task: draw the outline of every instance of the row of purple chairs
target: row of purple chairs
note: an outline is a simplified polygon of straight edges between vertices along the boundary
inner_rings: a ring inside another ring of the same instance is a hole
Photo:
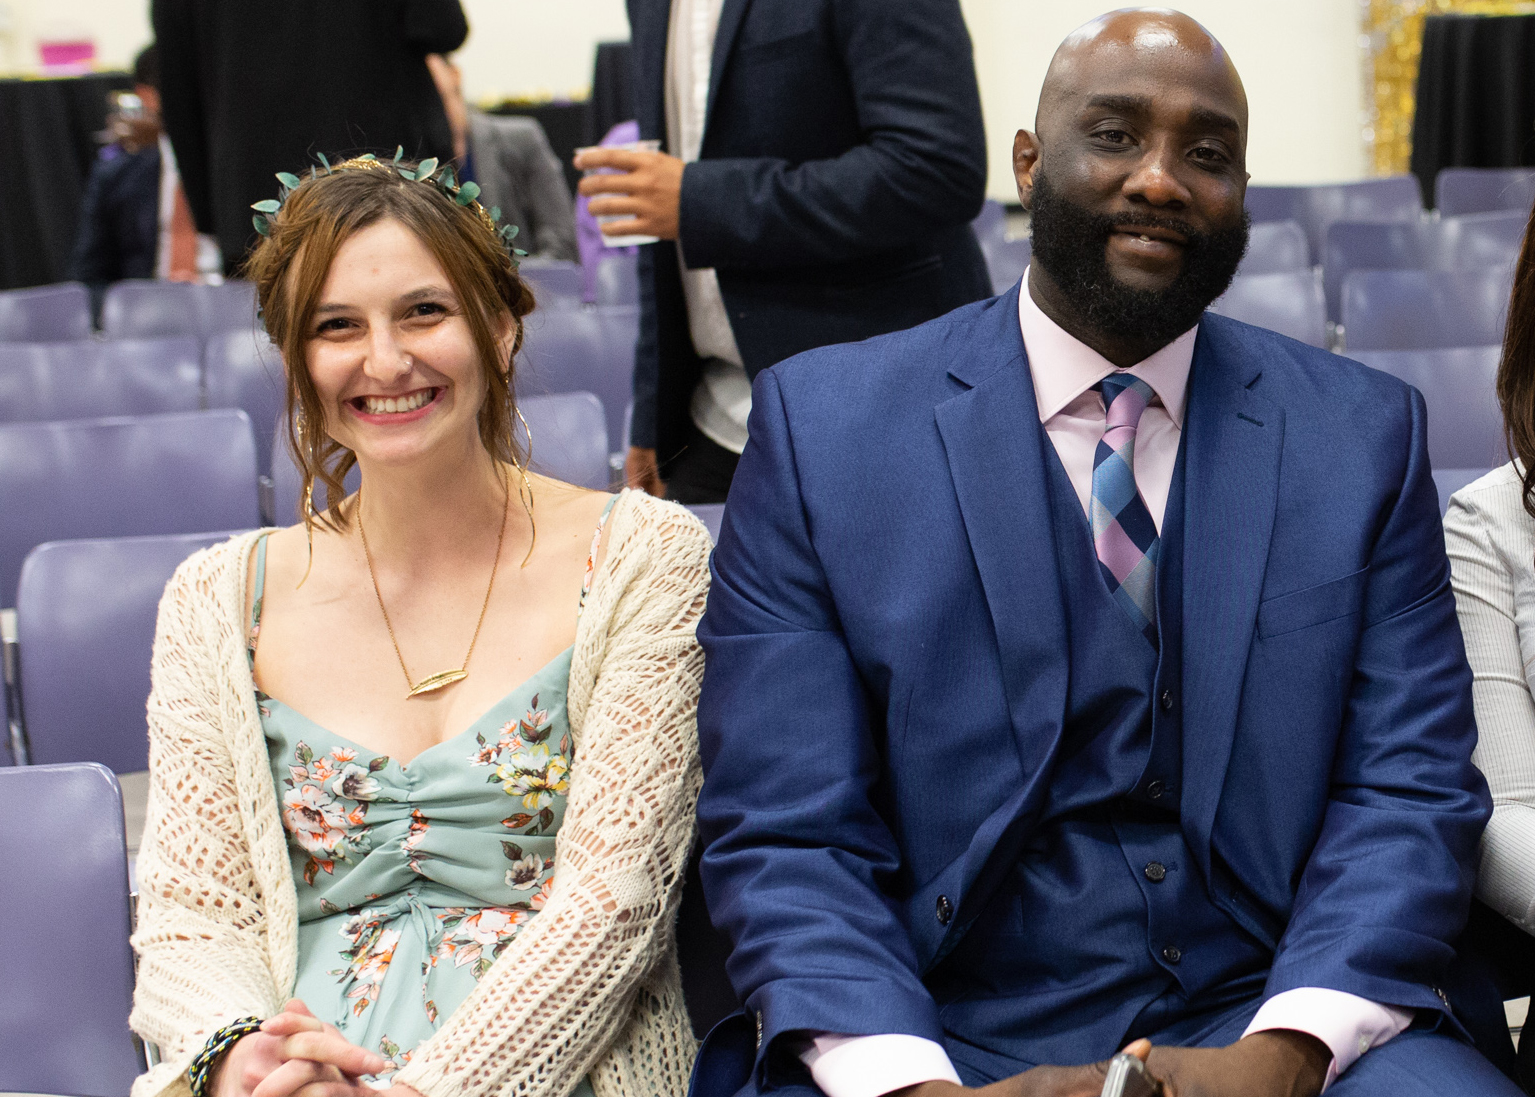
[[[598,260],[595,275],[595,296],[587,303],[586,275],[581,265],[575,262],[532,257],[521,259],[519,272],[532,286],[539,305],[589,303],[601,306],[633,306],[639,304],[637,260],[631,249],[614,249],[603,254]]]
[[[102,333],[109,338],[147,338],[188,335],[204,338],[223,331],[249,330],[257,325],[255,292],[248,282],[228,282],[217,286],[134,279],[113,284],[105,292],[101,315]],[[92,335],[90,292],[81,283],[62,283],[53,285],[0,292],[0,342],[45,342],[87,339]]]
[[[1447,168],[1439,170],[1435,180],[1435,204],[1441,217],[1500,211],[1512,211],[1528,215],[1535,204],[1535,168]]]

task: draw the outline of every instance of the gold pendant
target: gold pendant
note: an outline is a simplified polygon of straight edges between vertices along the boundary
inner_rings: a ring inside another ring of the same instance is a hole
[[[412,687],[408,694],[407,699],[442,689],[467,677],[467,671],[463,669],[454,669],[433,674]]]

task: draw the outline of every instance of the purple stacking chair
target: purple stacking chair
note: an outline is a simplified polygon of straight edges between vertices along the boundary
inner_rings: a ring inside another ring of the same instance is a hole
[[[1444,168],[1437,174],[1435,182],[1435,202],[1441,216],[1456,216],[1464,214],[1498,211],[1513,211],[1528,215],[1535,202],[1535,168]]]
[[[1401,350],[1483,346],[1501,342],[1511,288],[1511,270],[1494,268],[1456,271],[1355,271],[1344,277],[1340,309],[1344,344],[1350,353],[1367,350]]]
[[[199,299],[196,286],[189,283],[149,280],[128,280],[111,284],[105,293],[101,313],[102,334],[109,338],[141,338],[201,334]]]
[[[92,340],[50,343],[0,343],[0,422],[40,421],[151,414],[199,410],[202,398],[201,344],[193,337],[134,339],[100,342]]]
[[[1323,261],[1324,287],[1330,320],[1341,320],[1341,295],[1343,279],[1353,270],[1454,270],[1488,268],[1511,268],[1518,255],[1525,229],[1525,214],[1496,212],[1415,222],[1337,222],[1328,227]]]
[[[286,384],[281,355],[263,331],[247,328],[211,334],[204,345],[203,364],[206,406],[210,408],[236,407],[245,411],[254,425],[272,423],[284,409]],[[272,435],[261,428],[256,437],[258,468],[265,474],[272,466]]]
[[[158,604],[165,586],[177,566],[195,551],[228,539],[229,532],[179,535],[51,542],[33,549],[22,567],[16,602],[21,688],[30,760],[34,763],[97,761],[119,773],[139,772],[149,767],[145,707]]]
[[[993,239],[982,244],[982,250],[990,275],[993,292],[999,295],[1006,292],[1021,279],[1029,264],[1031,253],[1031,238],[1025,237],[1016,239]]]
[[[1496,398],[1496,375],[1501,352],[1500,346],[1464,346],[1434,349],[1352,352],[1348,356],[1414,385],[1423,395],[1427,409],[1427,433],[1429,454],[1433,467],[1445,469],[1489,468],[1507,459],[1500,408]]]
[[[713,541],[718,541],[721,525],[723,518],[725,504],[693,504],[688,507],[706,526]]]
[[[1326,320],[1320,278],[1310,270],[1266,274],[1244,275],[1236,277],[1225,294],[1210,306],[1211,311],[1286,335],[1314,346],[1327,346]]]
[[[22,562],[34,546],[55,540],[201,532],[255,527],[259,519],[255,446],[249,419],[238,408],[186,413],[0,426],[0,565],[0,604],[13,605]]]
[[[1439,497],[1441,519],[1446,514],[1451,497],[1462,488],[1490,472],[1491,468],[1451,468],[1437,469],[1431,471]]]
[[[199,332],[206,337],[224,332],[247,331],[264,331],[257,315],[257,297],[254,284],[246,281],[232,280],[216,285],[198,285],[194,287],[198,305],[198,318]]]
[[[70,282],[34,288],[0,292],[0,341],[47,342],[85,339],[91,336],[91,310],[89,294],[83,284]]]
[[[569,261],[528,257],[522,259],[519,265],[519,274],[532,285],[535,296],[541,305],[550,305],[556,297],[570,303],[581,303],[585,291],[584,278],[580,264]]]
[[[599,258],[596,273],[596,295],[595,304],[600,307],[609,306],[637,306],[639,302],[636,249],[607,249],[606,253]]]
[[[94,763],[0,769],[0,878],[5,881],[5,898],[0,903],[0,953],[6,966],[0,996],[0,1091],[72,1095],[79,1097],[125,1097],[143,1065],[127,1024],[135,979],[130,941],[131,915],[123,807],[119,787],[110,770]]]
[[[981,211],[972,222],[972,228],[978,241],[984,246],[989,242],[1000,242],[1006,238],[1007,226],[1006,210],[1003,204],[997,200],[988,198],[984,201]]]
[[[1311,266],[1308,246],[1304,230],[1298,222],[1291,220],[1254,223],[1251,228],[1248,250],[1238,269],[1238,275],[1265,274],[1306,270]]]
[[[529,449],[530,469],[566,482],[598,490],[608,490],[612,477],[609,461],[608,437],[603,406],[596,396],[589,392],[567,392],[520,399],[518,407],[527,425],[526,434],[517,423],[517,433],[524,443],[531,434]]]
[[[1305,230],[1311,257],[1323,256],[1327,226],[1338,221],[1415,221],[1422,217],[1421,191],[1415,176],[1401,175],[1351,183],[1304,186],[1248,186],[1246,194],[1246,206],[1255,223],[1295,219]]]
[[[632,397],[634,349],[638,334],[638,305],[589,308],[556,307],[537,310],[526,318],[525,342],[518,359],[517,394],[519,398],[565,392],[590,392],[596,395],[604,408],[608,437],[616,442],[621,435],[623,410]]]
[[[271,437],[271,501],[266,516],[273,525],[288,526],[301,521],[301,509],[302,477],[288,447],[285,412],[278,412]],[[360,470],[354,465],[343,479],[343,485],[347,493],[355,492],[360,485]],[[314,504],[318,510],[325,507],[325,491],[322,485],[316,484]]]

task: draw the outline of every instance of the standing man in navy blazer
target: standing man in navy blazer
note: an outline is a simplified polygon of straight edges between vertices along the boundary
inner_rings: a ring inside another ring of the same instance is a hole
[[[752,376],[798,351],[907,328],[991,294],[986,268],[969,223],[981,209],[986,175],[984,133],[969,37],[955,0],[628,0],[641,136],[661,140],[664,152],[591,151],[576,158],[578,168],[611,167],[625,174],[583,180],[582,193],[623,195],[593,199],[592,213],[633,215],[604,228],[610,234],[649,233],[663,242],[640,249],[641,332],[637,352],[629,480],[684,502],[722,502],[746,438]]]
[[[761,1093],[944,1097],[984,1085],[993,1097],[1094,1097],[1107,1057],[1129,1046],[1178,1097],[1311,1097],[1330,1084],[1338,1097],[1518,1094],[1468,1042],[1443,988],[1466,912],[1489,793],[1472,764],[1471,681],[1454,612],[1418,392],[1386,375],[1202,309],[1226,288],[1246,245],[1246,96],[1223,47],[1190,18],[1163,10],[1111,13],[1068,37],[1047,74],[1035,129],[1014,146],[1020,195],[1033,212],[1033,265],[1018,289],[904,333],[800,355],[757,378],[748,445],[730,495],[701,637],[708,659],[701,703],[703,876],[713,917],[734,943],[728,971],[748,1014],[710,1035],[695,1073],[695,1097]]]

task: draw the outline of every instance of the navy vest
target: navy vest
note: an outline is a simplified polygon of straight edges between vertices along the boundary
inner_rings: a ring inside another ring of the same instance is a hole
[[[939,1007],[951,1059],[968,1085],[994,1081],[1040,1063],[1072,1064],[1106,1058],[1132,1039],[1260,992],[1273,955],[1214,906],[1181,830],[1178,812],[1182,766],[1181,681],[1183,458],[1180,450],[1162,529],[1158,582],[1159,646],[1150,645],[1112,598],[1101,576],[1084,510],[1051,444],[1044,438],[1057,561],[1068,632],[1069,684],[1057,765],[1038,824],[1019,860],[960,943],[926,980]]]

